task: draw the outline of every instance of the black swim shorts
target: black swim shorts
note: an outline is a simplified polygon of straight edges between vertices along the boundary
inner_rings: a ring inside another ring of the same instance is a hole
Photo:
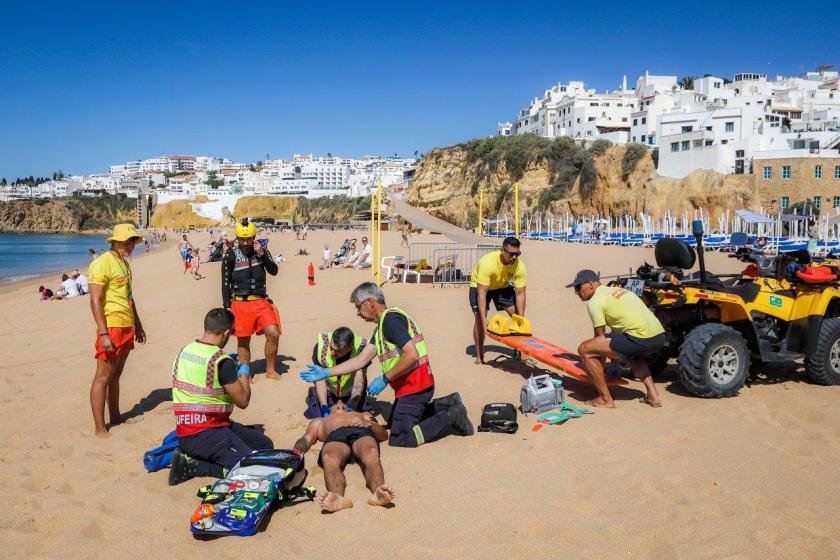
[[[364,437],[371,437],[377,444],[379,448],[379,442],[370,428],[353,426],[345,426],[334,430],[328,435],[319,455],[317,464],[323,468],[322,459],[323,450],[328,443],[335,442],[343,443],[352,449],[352,445],[358,440]],[[351,453],[350,462],[354,458]]]
[[[607,335],[610,339],[610,348],[614,352],[623,360],[632,362],[655,354],[664,347],[666,340],[664,332],[650,338],[638,338],[625,333],[614,332]]]
[[[493,302],[497,311],[505,310],[515,305],[515,292],[513,287],[508,286],[497,290],[488,290],[487,295],[486,310],[489,309],[490,301],[494,301]],[[478,312],[477,287],[470,287],[469,292],[469,300],[471,308],[475,314]]]

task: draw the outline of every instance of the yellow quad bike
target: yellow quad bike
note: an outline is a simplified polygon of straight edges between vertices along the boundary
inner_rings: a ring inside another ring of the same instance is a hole
[[[666,331],[667,343],[661,354],[653,358],[652,370],[663,367],[669,358],[677,357],[679,377],[685,388],[694,395],[709,398],[722,398],[736,395],[747,380],[751,359],[761,362],[789,362],[805,357],[807,378],[821,385],[840,385],[840,271],[834,266],[813,264],[806,250],[769,256],[743,249],[730,256],[751,264],[743,273],[734,275],[714,275],[705,270],[702,248],[702,229],[698,226],[695,232],[698,252],[682,240],[670,238],[660,239],[655,246],[656,268],[646,264],[638,269],[634,277],[620,277],[609,284],[626,287],[641,297],[661,321]],[[699,255],[700,272],[687,277],[685,271],[693,267]]]

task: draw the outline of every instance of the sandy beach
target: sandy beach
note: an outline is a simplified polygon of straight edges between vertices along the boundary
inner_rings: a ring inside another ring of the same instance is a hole
[[[840,557],[840,489],[835,479],[840,452],[840,387],[815,386],[791,368],[763,371],[735,398],[708,401],[685,394],[671,369],[657,381],[665,407],[656,410],[638,403],[643,387],[637,381],[614,391],[618,407],[531,432],[535,416],[521,417],[516,435],[481,433],[469,438],[451,437],[415,449],[381,448],[387,483],[397,491],[396,508],[386,510],[365,505],[367,494],[358,466],[348,465],[348,495],[357,507],[330,517],[308,502],[275,511],[264,530],[253,537],[197,541],[189,534],[189,516],[198,503],[196,489],[210,479],[195,479],[175,487],[167,487],[167,471],[146,474],[141,455],[174,428],[170,389],[172,361],[180,347],[199,336],[204,312],[221,304],[219,263],[202,264],[203,281],[183,275],[174,236],[166,247],[134,261],[134,293],[149,341],[132,352],[121,382],[123,412],[143,421],[114,428],[108,441],[94,439],[88,394],[94,370],[93,347],[95,329],[87,298],[41,303],[35,294],[39,279],[0,288],[0,341],[8,356],[0,368],[2,410],[0,476],[10,484],[0,512],[0,542],[7,558],[202,558],[286,556],[296,558],[424,558],[774,558],[834,559]],[[260,423],[278,447],[290,447],[305,429],[304,400],[308,387],[296,374],[308,363],[317,332],[345,325],[368,337],[373,327],[359,319],[347,297],[354,286],[371,278],[369,271],[316,270],[316,286],[307,286],[306,268],[311,260],[317,267],[325,241],[336,251],[346,232],[311,232],[307,241],[295,241],[292,233],[271,235],[270,249],[287,257],[268,289],[282,316],[278,381],[257,377],[250,408],[232,414],[239,423]],[[478,366],[470,355],[472,322],[465,287],[385,284],[388,303],[409,311],[424,331],[440,395],[459,390],[476,425],[483,403],[517,402],[524,375],[540,370],[518,362]],[[540,336],[572,349],[592,332],[585,307],[565,285],[579,268],[590,267],[607,276],[653,260],[653,250],[525,241],[522,248],[529,275],[527,314]],[[595,395],[593,389],[564,376],[569,401],[578,405]],[[737,271],[739,263],[711,253],[706,262],[711,271]],[[315,449],[306,455],[311,484],[324,487]],[[383,255],[399,255],[399,233],[383,233]],[[190,236],[206,257],[207,234]],[[262,339],[252,347],[254,359],[262,359]],[[490,341],[488,360],[503,351]],[[301,246],[308,248],[312,257],[292,256]],[[379,398],[394,399],[389,388]]]

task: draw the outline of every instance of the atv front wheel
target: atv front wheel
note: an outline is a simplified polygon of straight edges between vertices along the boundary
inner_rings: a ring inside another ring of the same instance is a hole
[[[816,383],[823,385],[840,385],[840,318],[825,319],[820,328],[815,349],[812,355],[808,357],[806,371],[807,377]]]
[[[731,327],[716,323],[707,323],[698,326],[689,332],[680,348],[678,363],[679,376],[685,388],[694,395],[706,398],[723,398],[737,395],[747,379],[750,366],[750,353],[747,343],[740,333]]]

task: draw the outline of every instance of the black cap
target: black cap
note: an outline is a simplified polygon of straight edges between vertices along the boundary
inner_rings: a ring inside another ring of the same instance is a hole
[[[584,269],[578,272],[574,280],[571,284],[566,285],[566,288],[571,288],[576,285],[585,283],[598,281],[600,280],[599,276],[595,271],[588,269]]]

